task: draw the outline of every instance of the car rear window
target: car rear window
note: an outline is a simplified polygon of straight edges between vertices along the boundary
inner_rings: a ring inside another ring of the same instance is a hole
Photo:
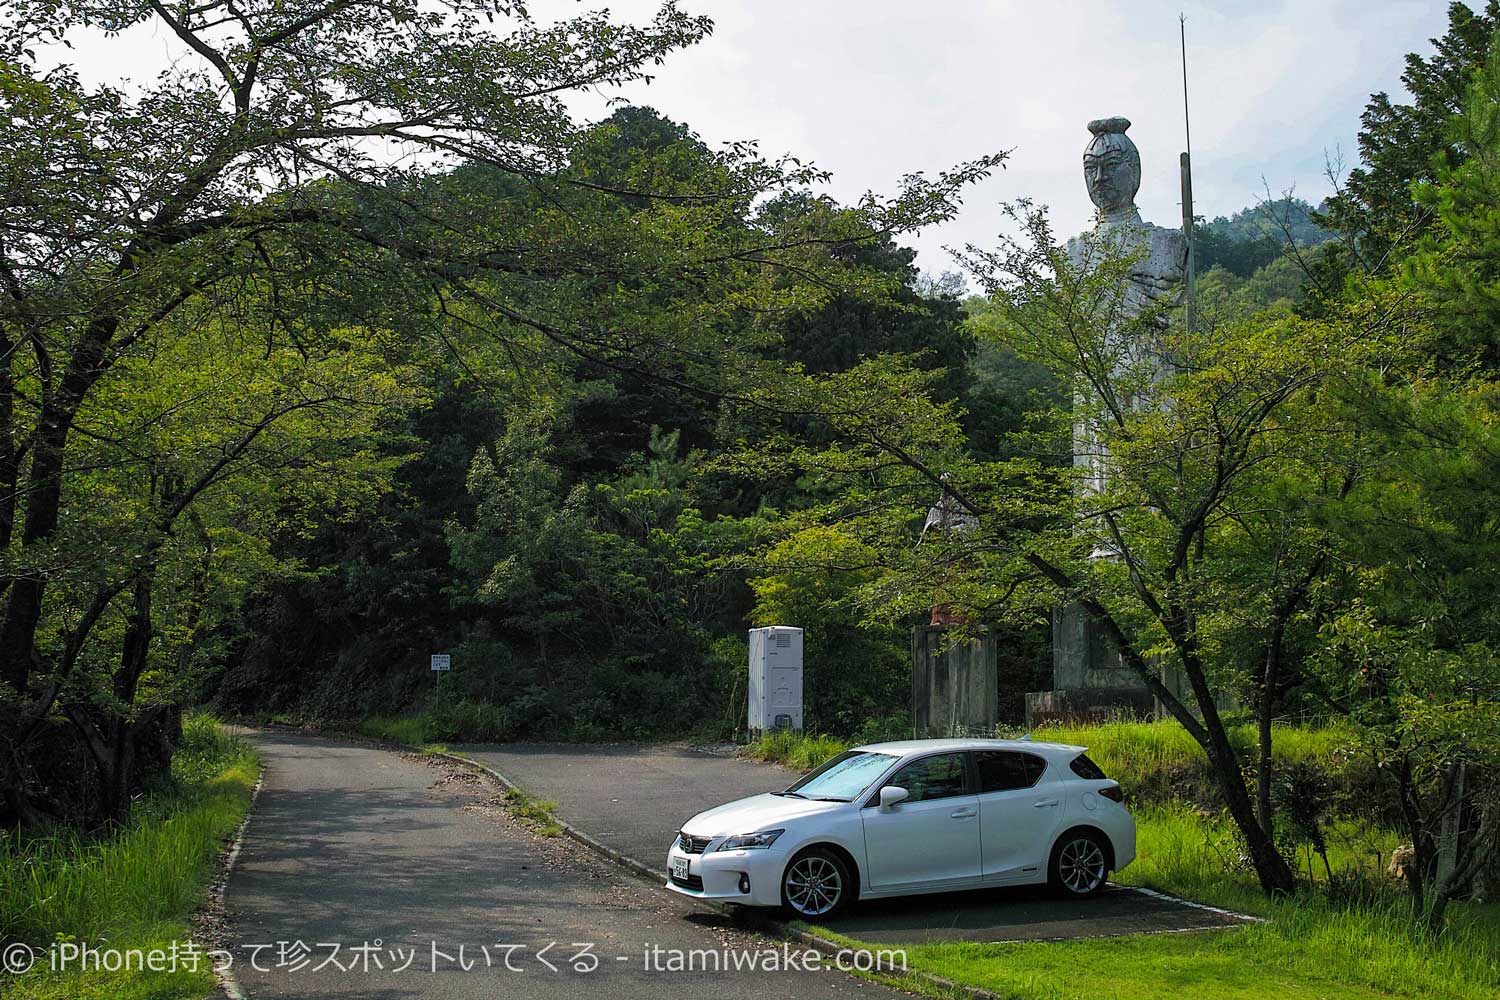
[[[1046,766],[1044,759],[1032,754],[1010,751],[977,751],[974,756],[979,778],[979,793],[1027,788],[1038,782]]]
[[[1081,754],[1070,762],[1070,768],[1079,777],[1092,780],[1105,779],[1108,777],[1102,769],[1085,754]]]

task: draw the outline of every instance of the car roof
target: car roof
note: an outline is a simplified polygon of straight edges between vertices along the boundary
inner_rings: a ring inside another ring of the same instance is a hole
[[[954,751],[971,750],[1011,750],[1037,753],[1075,756],[1088,748],[1076,745],[1019,739],[950,738],[946,739],[920,739],[884,742],[860,746],[852,749],[902,756],[910,756],[925,752],[948,750]]]

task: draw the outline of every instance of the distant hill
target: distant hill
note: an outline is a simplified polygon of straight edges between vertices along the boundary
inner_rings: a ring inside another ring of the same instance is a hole
[[[1334,238],[1334,234],[1320,227],[1312,218],[1313,213],[1322,210],[1322,206],[1315,207],[1304,200],[1290,196],[1244,208],[1228,218],[1220,216],[1202,225],[1207,229],[1237,241],[1251,241],[1264,236],[1270,236],[1283,243],[1288,232],[1300,245],[1315,245]]]
[[[1196,232],[1196,271],[1201,275],[1217,265],[1241,278],[1246,278],[1281,256],[1288,239],[1300,245],[1311,246],[1333,239],[1335,235],[1319,226],[1312,217],[1317,208],[1299,198],[1285,197],[1245,208],[1228,217],[1220,216],[1210,221],[1199,223]]]

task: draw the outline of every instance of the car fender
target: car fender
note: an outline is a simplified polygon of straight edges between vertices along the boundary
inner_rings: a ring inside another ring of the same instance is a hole
[[[797,829],[787,831],[795,837],[787,846],[784,856],[788,862],[804,849],[819,844],[833,844],[840,848],[853,859],[858,870],[856,874],[862,887],[864,883],[864,873],[867,869],[862,820],[858,811],[854,810],[846,814],[840,813],[836,819],[805,830]]]

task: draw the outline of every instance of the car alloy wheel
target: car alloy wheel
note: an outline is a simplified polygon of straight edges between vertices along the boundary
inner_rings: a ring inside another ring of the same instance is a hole
[[[1090,895],[1102,887],[1108,874],[1108,867],[1104,850],[1096,837],[1090,834],[1082,833],[1071,836],[1061,843],[1054,856],[1053,869],[1053,882],[1071,895],[1080,896]]]
[[[799,916],[806,918],[826,917],[838,910],[844,901],[848,877],[843,865],[831,854],[821,851],[812,851],[796,857],[788,867],[783,879],[783,899],[789,909]]]

